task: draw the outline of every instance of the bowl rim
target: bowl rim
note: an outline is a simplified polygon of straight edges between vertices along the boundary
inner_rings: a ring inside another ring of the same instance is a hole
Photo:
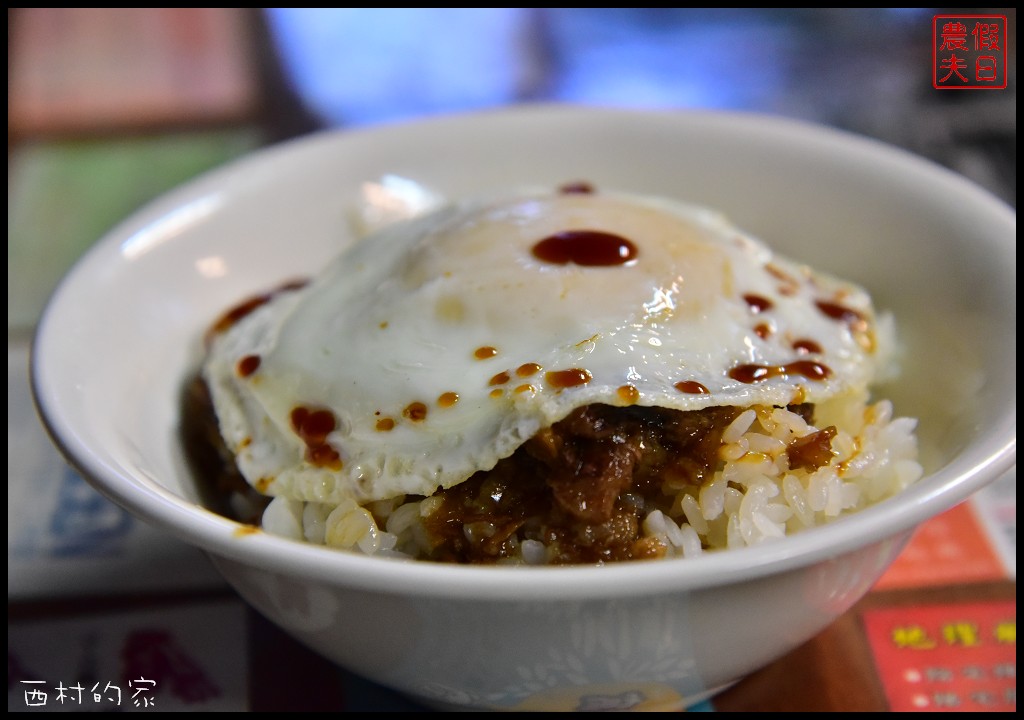
[[[783,541],[704,555],[698,558],[588,566],[531,567],[465,566],[364,556],[268,535],[209,511],[153,483],[138,483],[102,460],[67,422],[55,389],[61,381],[46,353],[55,319],[74,298],[69,292],[90,262],[117,247],[133,230],[153,222],[178,205],[235,176],[294,153],[313,152],[327,143],[356,143],[394,133],[417,132],[428,126],[457,128],[460,124],[484,124],[526,117],[535,123],[570,118],[583,122],[599,117],[635,122],[657,117],[661,122],[733,124],[763,136],[800,134],[808,143],[851,147],[914,176],[952,184],[973,203],[983,204],[1015,239],[1015,212],[1002,201],[953,172],[909,152],[869,138],[809,122],[760,113],[680,110],[656,111],[541,104],[424,118],[355,129],[320,131],[261,149],[202,175],[153,200],[108,232],[69,270],[48,302],[33,335],[30,353],[30,378],[33,398],[45,428],[66,459],[102,494],[136,515],[216,557],[314,580],[381,592],[437,597],[565,599],[609,598],[693,590],[736,583],[833,559],[876,542],[902,542],[920,522],[959,502],[1015,466],[1016,441],[1015,402],[996,418],[991,433],[945,466],[891,500],[884,501],[833,522],[788,537]]]

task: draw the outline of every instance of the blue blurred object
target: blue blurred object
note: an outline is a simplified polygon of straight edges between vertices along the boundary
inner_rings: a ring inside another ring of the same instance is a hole
[[[307,106],[328,125],[352,125],[537,100],[647,108],[709,108],[759,110],[804,115],[813,107],[827,110],[836,87],[828,76],[829,57],[857,58],[861,54],[888,59],[888,72],[900,74],[907,45],[900,33],[927,40],[930,21],[927,13],[886,9],[851,11],[779,9],[645,8],[484,8],[460,9],[358,8],[308,9],[272,8],[265,15],[287,74]],[[856,78],[866,88],[886,81],[877,67]],[[927,70],[928,47],[920,50],[922,72]]]
[[[547,23],[559,67],[558,80],[553,92],[561,100],[591,104],[654,108],[689,107],[736,109],[767,106],[784,86],[799,39],[799,16],[790,16],[786,22],[760,11],[723,11],[707,9],[603,8],[563,8],[546,10]]]
[[[927,8],[503,8],[441,9],[377,8],[309,9],[265,8],[265,19],[286,76],[303,105],[323,126],[346,127],[537,101],[648,109],[702,109],[761,112],[830,125],[884,140],[945,164],[1015,204],[1016,86],[997,92],[946,93],[933,89],[933,17],[941,11]],[[1008,75],[1015,78],[1015,54],[1009,54]]]
[[[531,72],[530,50],[526,35],[528,8],[271,8],[266,10],[268,22],[284,68],[307,107],[329,125],[353,125],[400,119],[413,116],[507,104],[521,97]]]

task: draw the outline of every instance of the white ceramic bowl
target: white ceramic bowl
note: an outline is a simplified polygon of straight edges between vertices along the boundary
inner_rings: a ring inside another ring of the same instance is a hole
[[[567,709],[589,694],[621,694],[649,707],[673,707],[697,701],[811,638],[868,591],[919,523],[958,503],[1014,465],[1016,427],[1015,212],[970,183],[926,161],[866,139],[770,117],[696,113],[651,113],[554,107],[524,108],[358,131],[321,134],[268,149],[196,180],[131,217],[97,244],[63,281],[42,318],[34,346],[33,381],[40,413],[65,454],[102,492],[131,511],[206,550],[229,581],[261,612],[326,657],[378,682],[440,706]],[[389,173],[418,181],[450,197],[584,179],[604,188],[673,196],[717,208],[780,251],[868,286],[879,306],[894,311],[906,349],[902,380],[883,390],[902,415],[917,416],[927,477],[899,496],[845,519],[773,543],[686,560],[559,568],[461,567],[363,557],[252,532],[201,507],[178,440],[179,390],[200,357],[202,332],[215,316],[244,297],[317,270],[348,241],[346,217],[363,183]]]

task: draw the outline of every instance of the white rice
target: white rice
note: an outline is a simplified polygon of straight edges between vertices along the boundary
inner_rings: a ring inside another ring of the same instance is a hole
[[[665,508],[641,512],[643,537],[653,538],[665,548],[664,557],[693,557],[705,551],[752,546],[831,521],[898,493],[922,476],[914,433],[916,420],[892,417],[892,405],[886,400],[872,405],[849,399],[816,408],[820,427],[810,426],[801,416],[784,408],[757,407],[743,411],[723,432],[718,467],[709,481],[672,490],[674,496]],[[361,507],[352,501],[335,507],[275,498],[264,513],[263,526],[268,532],[368,554],[424,557],[428,539],[422,522],[443,504],[439,497],[406,501],[402,497]],[[790,468],[787,450],[793,440],[809,435],[830,424],[838,428],[831,445],[835,457],[828,464],[813,470]],[[516,556],[502,562],[545,564],[548,560],[545,545],[535,539],[519,542]],[[486,536],[496,528],[485,522],[465,526],[467,538]],[[622,500],[642,506],[644,498],[631,496]]]

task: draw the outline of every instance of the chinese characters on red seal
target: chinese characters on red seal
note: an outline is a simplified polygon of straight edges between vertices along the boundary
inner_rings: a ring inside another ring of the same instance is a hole
[[[1007,16],[969,15],[936,15],[933,19],[933,87],[943,90],[960,89],[1005,89],[1007,85],[1006,67],[1007,51]]]

